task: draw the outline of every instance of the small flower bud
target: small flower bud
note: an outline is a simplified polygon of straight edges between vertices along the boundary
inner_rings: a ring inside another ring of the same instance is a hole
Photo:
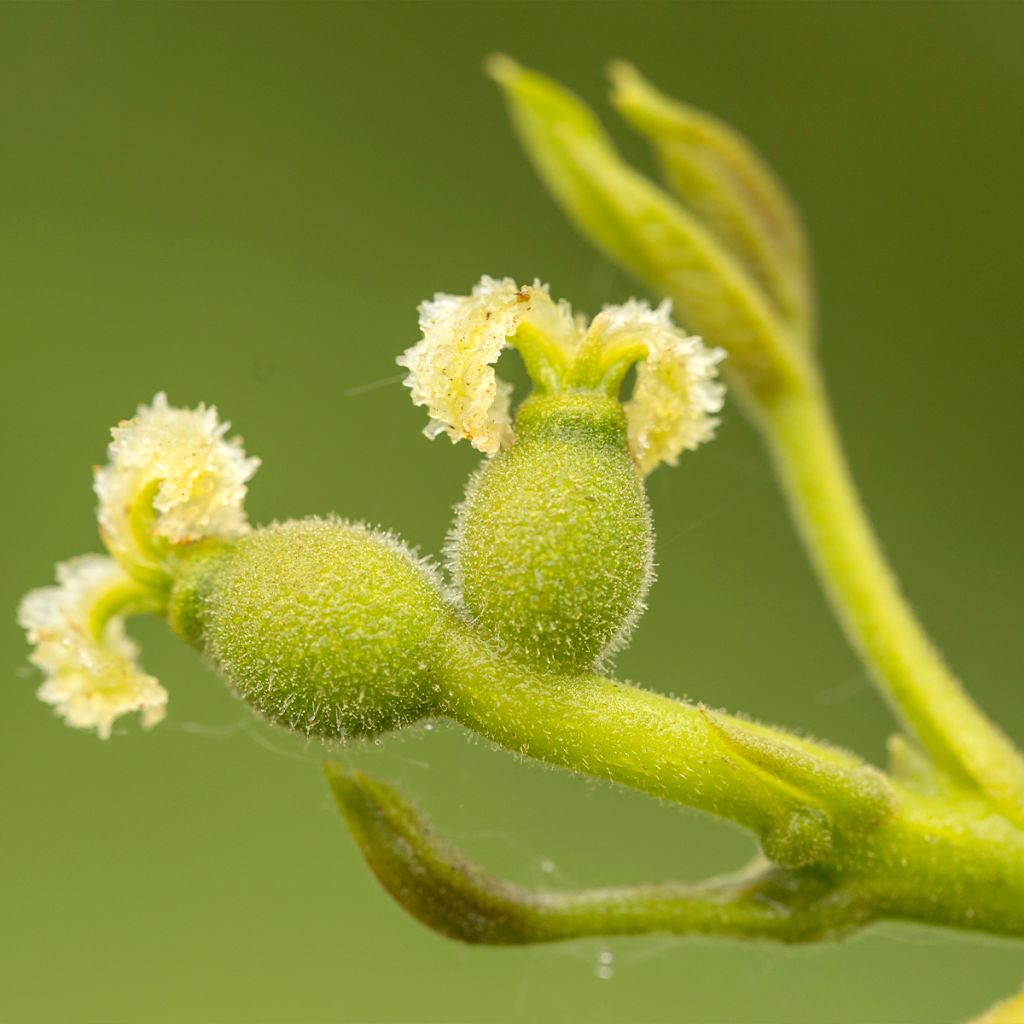
[[[444,697],[437,668],[451,614],[444,603],[436,574],[393,537],[338,519],[309,518],[261,528],[231,543],[202,546],[183,563],[170,600],[171,625],[202,650],[248,704],[273,723],[323,738],[369,736],[401,726],[442,709]]]
[[[644,489],[628,447],[626,418],[618,401],[596,393],[558,393],[530,398],[518,411],[516,443],[484,464],[470,483],[449,543],[450,564],[467,609],[486,633],[528,660],[546,667],[584,671],[625,641],[642,610],[652,576],[652,527]]]

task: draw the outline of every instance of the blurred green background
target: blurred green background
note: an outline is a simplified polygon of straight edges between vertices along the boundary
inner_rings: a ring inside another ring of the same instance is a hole
[[[856,472],[886,545],[920,611],[986,708],[1021,740],[1022,531],[1020,238],[1024,235],[1024,5],[431,4],[18,7],[0,9],[0,125],[4,490],[2,753],[4,809],[0,1019],[5,1021],[728,1022],[928,1022],[960,1020],[1019,985],[1024,968],[1019,944],[886,925],[842,944],[803,949],[652,938],[509,951],[465,948],[438,938],[404,916],[374,884],[328,801],[316,746],[261,726],[160,622],[139,622],[146,666],[171,690],[169,720],[147,735],[131,720],[107,743],[65,728],[32,696],[37,680],[12,614],[21,593],[50,581],[53,561],[97,548],[90,467],[103,459],[108,428],[162,388],[175,403],[215,402],[263,461],[248,504],[256,522],[328,510],[390,526],[427,552],[437,552],[476,453],[419,436],[425,420],[400,385],[393,357],[416,339],[415,304],[436,290],[464,291],[483,273],[550,280],[555,293],[592,312],[635,288],[572,233],[527,167],[480,61],[495,48],[558,75],[612,118],[603,97],[602,66],[615,55],[633,60],[664,88],[735,123],[761,147],[800,199],[816,246],[823,306],[824,359]],[[719,441],[651,479],[661,573],[636,641],[618,663],[624,677],[842,741],[878,761],[891,721],[823,607],[750,428],[729,408]],[[340,756],[402,785],[474,858],[520,883],[557,886],[698,877],[742,863],[750,842],[718,822],[521,761],[442,723]],[[615,125],[626,151],[649,167],[644,147]],[[610,951],[611,978],[596,970]]]

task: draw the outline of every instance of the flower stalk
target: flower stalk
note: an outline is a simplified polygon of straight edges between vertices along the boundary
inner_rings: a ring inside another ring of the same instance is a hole
[[[651,795],[711,813],[753,830],[774,862],[795,866],[817,861],[831,849],[838,833],[856,832],[889,816],[894,802],[889,784],[878,771],[844,752],[596,675],[562,677],[514,668],[468,633],[453,633],[449,640],[444,713],[466,727],[517,753],[634,788]]]
[[[758,418],[779,479],[806,548],[849,639],[864,660],[880,690],[925,749],[943,769],[983,791],[997,808],[1018,825],[1024,825],[1024,760],[1006,735],[979,710],[920,625],[887,563],[855,489],[822,387],[812,386],[778,398],[764,406]]]

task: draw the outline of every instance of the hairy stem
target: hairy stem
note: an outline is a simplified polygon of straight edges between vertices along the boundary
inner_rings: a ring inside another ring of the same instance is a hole
[[[760,404],[759,418],[780,479],[804,543],[848,637],[872,671],[873,680],[934,759],[947,770],[971,780],[1015,823],[1024,825],[1024,762],[1009,739],[975,706],[918,623],[884,557],[856,493],[822,385],[811,375],[808,382],[785,389]]]
[[[896,784],[846,752],[597,676],[560,676],[539,673],[495,653],[466,630],[451,633],[448,716],[512,751],[617,783],[714,814],[755,831],[769,860],[792,869],[813,865],[813,871],[876,915],[1024,937],[1024,831],[992,811],[981,797],[964,790],[928,797]]]
[[[886,817],[891,811],[891,790],[882,775],[850,754],[599,676],[563,676],[537,672],[496,654],[468,633],[454,632],[448,652],[448,678],[452,691],[447,713],[457,721],[509,749],[545,761],[616,782],[732,820],[756,832],[771,859],[791,866],[815,861],[830,848],[833,830],[855,833]]]

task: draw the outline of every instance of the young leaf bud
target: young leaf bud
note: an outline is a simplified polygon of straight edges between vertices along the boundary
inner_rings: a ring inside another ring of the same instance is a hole
[[[449,542],[451,566],[466,606],[483,630],[532,662],[550,668],[584,670],[625,641],[640,614],[652,576],[652,526],[644,489],[628,445],[626,418],[618,401],[595,392],[565,392],[531,397],[520,408],[516,423],[517,441],[484,464],[471,481]]]
[[[540,178],[576,226],[610,258],[656,292],[671,298],[684,324],[708,342],[726,349],[734,381],[755,398],[767,396],[782,386],[803,379],[807,371],[805,354],[796,338],[804,333],[785,318],[761,283],[712,225],[703,220],[704,209],[687,207],[625,162],[593,113],[580,99],[545,76],[521,67],[507,57],[493,57],[487,67],[504,92],[517,133]]]
[[[450,619],[435,573],[395,538],[340,519],[309,518],[261,528],[231,543],[199,549],[184,565],[171,597],[170,618],[176,630],[202,649],[246,703],[272,722],[321,738],[372,736],[442,710],[443,694],[437,671],[439,646],[443,644]]]
[[[808,242],[797,207],[769,165],[742,135],[716,118],[661,93],[634,68],[620,60],[609,68],[613,86],[612,101],[621,114],[651,142],[666,180],[681,201],[752,274],[781,315],[804,337],[812,330],[814,317],[813,284]]]

